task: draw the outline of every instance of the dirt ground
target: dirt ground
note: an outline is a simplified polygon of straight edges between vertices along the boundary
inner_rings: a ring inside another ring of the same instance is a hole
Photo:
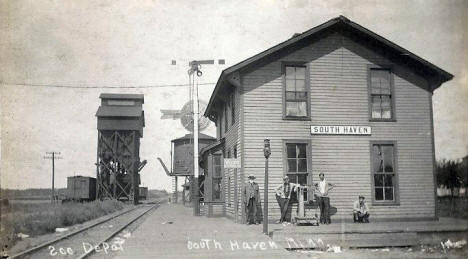
[[[291,253],[296,254],[300,258],[356,258],[356,259],[367,258],[371,259],[378,258],[468,258],[468,244],[461,248],[457,248],[443,249],[441,245],[426,246],[390,248],[362,249],[342,249],[341,253],[307,250],[299,250],[291,251]]]

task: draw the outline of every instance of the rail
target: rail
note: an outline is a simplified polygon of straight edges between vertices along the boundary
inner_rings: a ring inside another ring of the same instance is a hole
[[[63,240],[78,234],[95,227],[105,223],[111,220],[133,211],[140,207],[133,207],[122,212],[109,217],[85,227],[74,231],[69,233],[65,235],[51,240],[35,246],[12,256],[8,257],[12,259],[17,258],[22,258],[25,256],[33,253]],[[129,222],[130,223],[125,224],[123,228],[120,228],[118,232],[114,232],[112,236],[109,239],[111,238],[121,231],[126,227],[151,210],[158,206],[160,204],[157,202],[147,210],[137,217]],[[100,241],[99,245],[103,243]]]
[[[89,251],[84,253],[84,254],[77,258],[80,259],[86,258],[91,255],[95,252],[95,247],[97,246],[98,248],[102,244],[106,242],[121,232],[130,225],[137,220],[146,214],[157,206],[159,204],[155,204],[141,214],[136,217],[129,222],[125,224],[117,230],[112,233],[105,238],[101,241]]]

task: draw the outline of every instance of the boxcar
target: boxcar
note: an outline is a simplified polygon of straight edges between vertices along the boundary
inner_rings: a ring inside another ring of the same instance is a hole
[[[96,178],[91,177],[79,176],[74,176],[72,177],[67,177],[67,199],[77,201],[90,201],[96,199]]]
[[[146,200],[148,195],[148,187],[139,187],[139,199],[143,199]]]

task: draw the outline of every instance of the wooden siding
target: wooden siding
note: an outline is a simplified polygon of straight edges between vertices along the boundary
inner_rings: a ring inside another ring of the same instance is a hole
[[[243,147],[238,149],[243,161],[244,174],[254,174],[263,193],[264,172],[263,139],[270,138],[272,153],[269,162],[270,174],[269,197],[270,219],[279,219],[279,210],[274,194],[274,187],[282,183],[283,169],[283,140],[292,139],[311,140],[312,180],[318,180],[318,172],[324,172],[327,179],[338,186],[331,193],[331,206],[337,208],[337,214],[332,216],[332,220],[352,216],[352,202],[360,195],[365,195],[370,206],[372,217],[385,218],[434,217],[435,199],[434,195],[433,156],[430,105],[431,94],[427,89],[427,81],[399,64],[395,64],[362,45],[338,33],[337,32],[279,59],[247,72],[241,75],[243,107]],[[373,206],[371,199],[370,141],[395,141],[397,145],[397,158],[400,205],[396,206]],[[307,61],[310,71],[310,121],[297,121],[283,120],[281,61]],[[394,78],[395,122],[369,122],[369,113],[367,70],[368,65],[392,65]],[[359,125],[372,127],[372,136],[352,136],[310,135],[310,127],[312,125]]]
[[[223,212],[228,217],[236,219],[236,205],[238,214],[237,219],[240,221],[242,208],[241,203],[241,184],[242,180],[241,173],[241,169],[224,169],[224,173],[222,182],[223,188],[223,197],[224,201]],[[227,93],[224,99],[229,100],[228,95],[235,94],[235,123],[232,125],[231,111],[231,107],[227,108],[228,120],[228,128],[227,132],[224,132],[224,118],[222,118],[223,126],[221,136],[225,138],[224,149],[224,155],[227,159],[228,150],[232,159],[234,156],[234,148],[237,148],[237,157],[241,158],[241,152],[239,132],[241,122],[240,115],[240,93],[239,89],[232,86],[230,86],[233,92]],[[217,111],[220,112],[224,110],[224,107],[217,107]]]

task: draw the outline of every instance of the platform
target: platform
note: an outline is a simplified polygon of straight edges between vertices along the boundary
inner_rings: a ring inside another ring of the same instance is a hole
[[[309,226],[296,226],[292,224],[287,225],[275,224],[270,224],[270,235],[275,242],[289,249],[308,248],[316,248],[322,244],[338,245],[342,247],[350,247],[361,248],[365,247],[410,246],[422,244],[438,244],[443,240],[452,239],[450,240],[468,239],[468,220],[449,218],[442,218],[437,221],[420,221],[386,222],[356,223],[341,222],[333,223],[329,225]]]
[[[185,208],[180,204],[164,204],[153,212],[147,218],[131,235],[122,246],[124,250],[115,257],[118,258],[201,258],[295,258],[295,256],[276,243],[266,235],[262,234],[261,225],[245,225],[237,224],[226,218],[210,218],[203,216],[194,217],[192,208]]]

